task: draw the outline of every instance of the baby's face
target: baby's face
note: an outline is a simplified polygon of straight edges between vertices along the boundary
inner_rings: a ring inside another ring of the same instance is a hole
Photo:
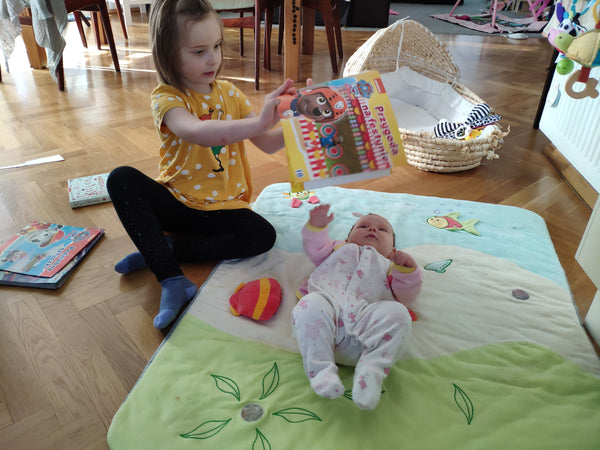
[[[360,245],[369,245],[376,249],[380,254],[386,257],[390,257],[394,247],[394,232],[390,223],[384,218],[378,215],[370,214],[361,217],[355,224],[348,236],[348,242]]]

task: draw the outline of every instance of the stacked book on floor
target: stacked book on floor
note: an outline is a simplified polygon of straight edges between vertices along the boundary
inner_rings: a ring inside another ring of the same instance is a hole
[[[6,241],[0,244],[0,284],[7,285],[53,289],[58,289],[67,279],[85,256],[104,234],[104,229],[98,229],[39,222],[32,222]]]

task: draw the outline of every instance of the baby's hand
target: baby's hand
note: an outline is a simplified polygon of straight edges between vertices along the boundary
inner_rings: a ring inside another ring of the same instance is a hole
[[[392,262],[397,265],[409,268],[416,268],[416,263],[412,257],[407,253],[397,250],[391,256]]]
[[[320,204],[311,210],[310,213],[309,224],[316,228],[324,228],[334,219],[333,213],[328,215],[330,207],[330,204]]]

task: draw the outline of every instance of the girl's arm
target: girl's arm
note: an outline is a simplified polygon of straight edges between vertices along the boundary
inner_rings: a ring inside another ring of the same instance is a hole
[[[260,115],[252,113],[245,117],[234,121],[222,120],[200,120],[183,108],[173,108],[166,112],[162,122],[176,135],[186,141],[206,147],[223,146],[238,142],[264,134],[270,135],[276,132],[268,133],[271,128],[280,120],[277,111],[277,106],[279,102],[278,96],[290,90],[292,84],[292,80],[287,80],[278,89],[266,96],[264,105]],[[280,148],[271,150],[273,152],[284,146],[282,137]],[[273,146],[278,144],[277,140],[273,140]]]
[[[280,150],[284,147],[284,140],[282,128],[280,127],[273,129],[269,130],[259,135],[250,138],[250,141],[257,147],[265,153],[270,154],[275,153]],[[256,116],[257,115],[253,112],[246,117]]]

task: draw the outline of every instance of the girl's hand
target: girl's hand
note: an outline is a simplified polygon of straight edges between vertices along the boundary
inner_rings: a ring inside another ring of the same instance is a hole
[[[333,213],[329,214],[330,204],[321,204],[312,209],[310,212],[309,224],[316,228],[324,228],[332,221],[334,217]]]
[[[293,86],[293,80],[288,79],[274,91],[265,96],[265,101],[259,117],[259,121],[264,131],[267,131],[273,127],[280,119],[277,107],[280,102],[279,96],[284,95],[294,95],[289,93],[296,90]]]
[[[416,263],[412,257],[407,253],[397,250],[391,255],[392,262],[397,265],[409,268],[415,268],[417,267]]]

